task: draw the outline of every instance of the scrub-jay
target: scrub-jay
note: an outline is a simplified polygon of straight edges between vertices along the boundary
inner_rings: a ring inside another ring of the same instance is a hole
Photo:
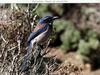
[[[53,21],[59,17],[48,16],[44,16],[46,17],[41,18],[36,26],[30,35],[29,34],[28,41],[27,40],[28,44],[27,54],[23,60],[21,65],[20,66],[19,70],[22,72],[26,71],[29,67],[30,64],[28,63],[31,61],[32,55],[32,50],[34,46],[36,43],[39,44],[45,44],[45,41],[46,43],[49,37],[52,32],[53,26]]]

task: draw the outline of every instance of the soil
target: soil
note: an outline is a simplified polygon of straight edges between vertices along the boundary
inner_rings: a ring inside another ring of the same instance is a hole
[[[50,52],[46,55],[46,57],[50,57],[55,56],[55,58],[60,60],[63,62],[59,65],[58,69],[53,72],[54,74],[55,75],[100,75],[100,69],[93,71],[91,69],[91,65],[89,64],[84,64],[82,61],[82,60],[78,54],[74,52],[64,53],[65,52],[60,49],[56,48],[50,48]]]

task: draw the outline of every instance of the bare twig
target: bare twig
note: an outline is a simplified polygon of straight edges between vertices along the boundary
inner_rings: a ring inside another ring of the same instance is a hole
[[[14,47],[13,47],[9,49],[8,50],[8,51],[12,51],[13,50],[18,47],[16,46]]]
[[[33,18],[33,22],[31,24],[31,30],[32,30],[35,24],[36,19],[37,15],[36,14]]]
[[[39,5],[38,3],[32,11],[33,12],[35,12],[37,9]]]
[[[40,66],[41,66],[43,61],[43,56],[39,61],[39,63],[37,67],[37,70],[39,70]]]
[[[49,67],[48,63],[45,63],[44,61],[45,66],[45,70],[46,70],[44,75],[49,75]]]
[[[1,33],[1,36],[2,40],[6,43],[8,43],[5,39]]]
[[[49,39],[47,43],[46,47],[41,55],[43,56],[47,54],[50,50],[49,51],[48,47],[50,43],[51,39]]]
[[[18,56],[21,52],[20,45],[21,41],[19,40],[17,40],[18,44]]]

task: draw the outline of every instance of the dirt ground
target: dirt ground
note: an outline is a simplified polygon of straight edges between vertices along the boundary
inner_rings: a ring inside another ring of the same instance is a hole
[[[61,69],[64,73],[65,70],[65,72],[69,72],[70,73],[65,73],[67,75],[100,75],[100,69],[93,71],[91,71],[91,65],[89,64],[83,64],[83,63],[79,55],[73,52],[67,53],[65,53],[61,50],[57,48],[51,48],[50,51],[46,56],[46,57],[50,57],[54,56],[58,59],[62,61],[61,65],[58,67],[61,68],[57,70],[61,72]],[[63,73],[62,74],[63,75]]]

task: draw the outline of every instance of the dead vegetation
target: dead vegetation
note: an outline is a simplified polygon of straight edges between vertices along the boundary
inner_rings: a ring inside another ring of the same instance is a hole
[[[75,66],[74,64],[63,62],[65,63],[63,63],[57,59],[56,58],[55,56],[51,57],[46,57],[45,54],[49,55],[47,53],[49,52],[48,47],[48,43],[47,46],[43,49],[41,50],[45,52],[43,53],[44,52],[40,52],[38,51],[42,51],[37,49],[42,49],[38,46],[36,46],[36,48],[33,52],[33,58],[30,63],[31,63],[30,67],[26,72],[22,73],[19,71],[19,67],[21,63],[21,62],[25,56],[26,52],[27,44],[27,38],[29,34],[32,29],[31,22],[30,22],[32,17],[33,17],[33,21],[35,25],[36,15],[31,16],[30,13],[30,11],[26,12],[21,10],[19,11],[15,10],[3,9],[4,8],[0,9],[3,10],[1,14],[2,18],[0,18],[0,75],[23,75],[21,74],[26,75],[42,75],[40,74],[45,75],[80,75],[80,74],[82,70],[79,66]],[[36,4],[36,8],[35,6],[34,11],[36,10],[37,6]],[[42,53],[41,57],[39,57],[39,54]],[[43,50],[47,50],[46,52]]]

